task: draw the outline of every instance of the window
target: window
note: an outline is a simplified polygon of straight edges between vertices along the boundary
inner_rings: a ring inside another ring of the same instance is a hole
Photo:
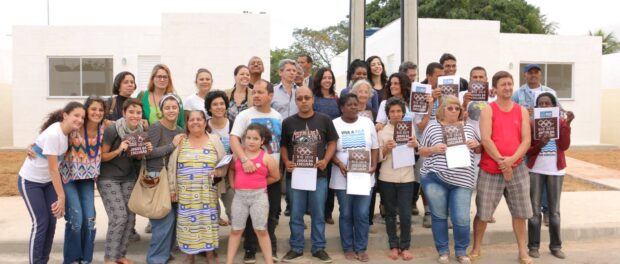
[[[558,64],[546,63],[548,64],[539,63],[542,69],[542,75],[541,82],[542,84],[555,90],[557,94],[558,98],[572,98],[572,73],[573,65],[569,63],[556,63]],[[521,72],[520,85],[523,85],[527,82],[523,74],[525,66],[530,63],[521,63],[519,72]]]
[[[113,71],[113,62],[112,58],[89,58],[73,57],[63,58],[53,57],[49,59],[49,96],[78,96],[101,95],[109,95],[112,93]]]

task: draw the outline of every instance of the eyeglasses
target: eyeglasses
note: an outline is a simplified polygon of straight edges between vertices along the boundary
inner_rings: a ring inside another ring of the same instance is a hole
[[[296,101],[300,101],[304,100],[307,101],[309,101],[313,98],[310,96],[298,96],[300,97],[296,97]]]
[[[169,77],[165,75],[157,75],[153,78],[157,79],[162,80],[168,80]]]
[[[451,111],[460,111],[461,109],[460,107],[456,106],[448,106],[447,105],[446,110],[453,112]]]

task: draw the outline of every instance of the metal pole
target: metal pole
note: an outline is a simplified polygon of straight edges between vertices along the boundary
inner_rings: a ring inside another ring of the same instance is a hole
[[[348,63],[350,64],[353,60],[358,59],[365,59],[365,0],[350,0],[349,30],[349,38]]]
[[[410,61],[416,64],[419,64],[418,59],[418,12],[417,10],[418,6],[418,0],[401,0],[401,61]]]

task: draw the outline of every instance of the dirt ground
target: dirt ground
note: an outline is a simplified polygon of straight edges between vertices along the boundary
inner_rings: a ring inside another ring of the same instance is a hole
[[[10,196],[19,195],[17,188],[17,174],[25,158],[25,151],[8,151],[4,150],[0,152],[0,196]],[[579,149],[577,150],[569,150],[566,154],[570,157],[618,170],[620,170],[620,150]],[[605,190],[583,181],[570,177],[566,177],[564,181],[563,191],[569,192],[576,191],[598,191]]]

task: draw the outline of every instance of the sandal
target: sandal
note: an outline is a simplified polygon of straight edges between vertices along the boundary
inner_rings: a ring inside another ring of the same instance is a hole
[[[388,256],[391,260],[397,260],[399,256],[402,253],[396,248],[392,248],[389,253]]]
[[[534,264],[533,260],[528,256],[529,257],[519,258],[519,263],[522,264]]]
[[[467,255],[469,257],[470,261],[477,261],[481,259],[482,259],[482,255],[481,253],[475,254],[471,252]]]
[[[409,261],[413,259],[413,255],[412,254],[408,249],[405,249],[401,251],[401,256],[404,261]]]
[[[351,260],[357,260],[358,258],[357,254],[355,252],[351,251],[348,251],[344,253],[345,259],[353,261]]]
[[[359,261],[363,262],[367,262],[369,261],[369,257],[368,253],[367,253],[364,251],[357,253],[358,259]]]

